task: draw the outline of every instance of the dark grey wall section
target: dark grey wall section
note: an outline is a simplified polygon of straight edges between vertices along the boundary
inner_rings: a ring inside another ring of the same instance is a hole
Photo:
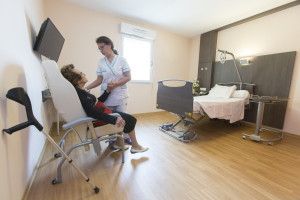
[[[211,87],[211,82],[213,71],[213,66],[214,62],[210,61],[208,62],[203,62],[199,63],[199,69],[198,74],[199,84],[201,88],[206,88],[208,92]]]
[[[216,31],[211,31],[203,34],[201,34],[200,42],[200,52],[201,52],[199,56],[199,61],[202,62],[207,62],[214,61],[215,59],[216,51],[217,33]]]
[[[295,51],[293,52],[289,52],[262,56],[250,57],[250,64],[241,66],[239,63],[239,59],[237,59],[237,63],[243,82],[251,83],[255,84],[254,93],[261,96],[275,96],[289,98],[289,94],[295,59],[296,53]],[[287,106],[287,102],[280,102],[282,103],[270,104],[266,104],[264,114],[263,125],[281,129],[283,128],[284,120]],[[218,62],[215,63],[212,81],[212,86],[217,83],[232,82],[239,82],[238,76],[234,66],[233,60],[229,60],[222,64]],[[257,104],[252,103],[251,109],[246,111],[244,120],[255,123],[257,108]]]
[[[206,88],[208,92],[211,86],[211,80],[213,71],[213,67],[215,59],[216,52],[217,36],[217,31],[211,31],[200,35],[201,36],[200,51],[199,57],[198,74],[199,83],[201,88]]]

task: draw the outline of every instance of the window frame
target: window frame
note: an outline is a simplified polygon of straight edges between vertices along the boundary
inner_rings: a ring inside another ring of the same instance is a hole
[[[153,70],[153,40],[137,36],[124,33],[122,33],[121,36],[121,56],[125,58],[126,60],[126,57],[124,57],[124,38],[137,39],[135,40],[145,41],[150,43],[150,58],[149,75],[149,80],[135,80],[131,79],[130,82],[133,83],[153,83],[153,76],[152,78]],[[128,64],[129,65],[131,72],[132,70],[132,69],[129,63]]]

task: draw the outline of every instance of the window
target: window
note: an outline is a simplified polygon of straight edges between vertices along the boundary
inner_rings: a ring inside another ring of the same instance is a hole
[[[151,82],[152,80],[152,46],[153,44],[152,40],[145,39],[143,38],[125,34],[122,34],[122,56],[125,57],[131,69],[131,81],[134,82]]]

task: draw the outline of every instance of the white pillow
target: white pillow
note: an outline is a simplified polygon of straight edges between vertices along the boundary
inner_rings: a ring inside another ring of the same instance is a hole
[[[249,97],[250,95],[250,93],[246,90],[238,90],[234,91],[234,93],[232,94],[232,98],[238,98],[245,99]]]
[[[224,86],[216,84],[209,92],[208,96],[213,97],[229,98],[231,97],[233,93],[237,88],[235,85],[231,86]]]

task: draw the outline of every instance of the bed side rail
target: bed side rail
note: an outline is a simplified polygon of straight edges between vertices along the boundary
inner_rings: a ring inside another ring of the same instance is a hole
[[[166,79],[168,80],[164,80],[158,81],[157,101],[156,108],[166,110],[166,111],[181,115],[182,116],[191,116],[193,112],[193,101],[192,88],[193,82],[177,79]],[[168,81],[181,81],[185,83],[183,86],[169,86],[163,85],[165,84],[163,83]]]

